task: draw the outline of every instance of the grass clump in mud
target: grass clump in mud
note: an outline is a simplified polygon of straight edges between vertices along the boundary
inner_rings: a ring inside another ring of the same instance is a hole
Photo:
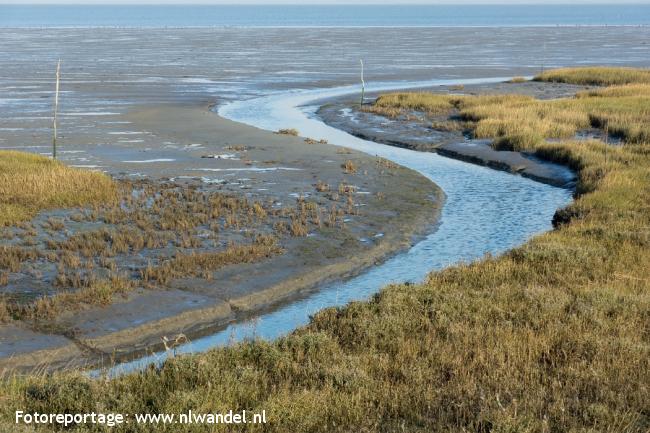
[[[272,236],[258,236],[250,245],[230,245],[224,251],[216,252],[194,252],[187,254],[177,254],[171,259],[165,261],[156,267],[149,266],[141,271],[142,280],[146,283],[153,283],[168,284],[172,279],[191,276],[201,276],[207,279],[211,279],[211,272],[228,265],[254,262],[281,253],[282,249],[278,244],[277,239]]]
[[[110,380],[92,380],[79,374],[61,373],[48,376],[7,378],[1,389],[3,424],[12,430],[15,409],[51,413],[70,413],[107,411],[129,413],[180,413],[204,407],[206,412],[238,408],[252,411],[266,409],[268,425],[228,426],[228,431],[318,431],[409,431],[536,432],[601,431],[647,432],[650,425],[650,266],[650,211],[650,142],[624,142],[616,147],[600,141],[566,141],[537,145],[538,154],[550,160],[565,163],[578,170],[580,186],[575,202],[556,214],[556,228],[499,257],[492,257],[432,273],[423,284],[392,284],[366,302],[354,302],[344,307],[326,309],[316,314],[309,325],[275,341],[248,341],[202,354],[174,357],[160,366]],[[141,432],[142,426],[124,424],[116,431]],[[186,431],[209,431],[205,425],[191,425]],[[90,431],[93,427],[79,424],[73,431]]]
[[[308,144],[328,144],[328,141],[324,139],[317,140],[315,139],[309,138],[305,138],[304,142]],[[296,134],[297,136],[297,133]]]
[[[299,135],[299,131],[297,129],[293,128],[283,128],[285,129],[280,129],[275,133],[282,135],[297,136]]]
[[[356,173],[358,168],[356,163],[354,161],[350,160],[346,160],[341,166],[341,167],[346,174],[354,174]]]
[[[123,276],[115,274],[108,278],[99,280],[91,280],[77,290],[68,290],[60,292],[52,296],[39,298],[31,303],[11,303],[3,302],[0,306],[0,310],[4,310],[5,314],[4,321],[0,316],[0,323],[9,321],[13,319],[36,321],[51,319],[64,312],[77,310],[82,306],[86,307],[93,306],[105,306],[112,303],[116,295],[124,295],[133,290],[135,286],[134,282]]]
[[[43,156],[14,151],[0,151],[0,226],[5,226],[29,220],[40,211],[48,209],[91,205],[110,202],[114,202],[117,198],[117,188],[113,181],[107,176],[101,173],[75,169]]]
[[[512,83],[524,83],[528,81],[525,77],[519,76],[517,76],[512,78],[507,82]]]

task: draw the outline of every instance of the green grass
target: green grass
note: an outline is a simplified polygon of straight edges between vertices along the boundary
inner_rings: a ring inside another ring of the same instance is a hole
[[[66,166],[61,163],[39,155],[13,151],[0,151],[0,226],[10,225],[29,220],[40,211],[48,209],[84,206],[108,202],[116,200],[116,186],[109,177],[101,173],[75,169]]]
[[[390,285],[367,302],[355,302],[341,308],[328,308],[316,314],[309,325],[273,342],[251,341],[201,354],[170,359],[159,369],[153,368],[111,380],[91,380],[74,373],[7,378],[0,392],[2,421],[7,429],[13,429],[13,411],[63,412],[114,411],[126,413],[207,412],[232,409],[267,410],[269,424],[232,427],[187,426],[185,431],[346,432],[430,431],[485,432],[647,432],[650,427],[650,211],[650,143],[636,141],[613,147],[597,141],[534,142],[534,151],[543,158],[567,164],[579,171],[579,195],[573,204],[557,213],[557,228],[505,254],[432,273],[422,285]],[[131,423],[113,431],[177,432],[178,426],[137,426]],[[533,102],[528,98],[502,97],[514,111]],[[602,107],[620,115],[617,100]]]

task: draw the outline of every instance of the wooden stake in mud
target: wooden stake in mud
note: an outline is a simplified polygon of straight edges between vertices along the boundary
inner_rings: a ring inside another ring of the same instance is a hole
[[[363,61],[364,60],[360,59],[361,71],[360,75],[361,79],[361,91],[360,106],[362,106],[364,102],[365,89],[364,72],[364,68]]]
[[[58,105],[59,99],[60,77],[60,72],[61,60],[59,59],[57,64],[56,75],[56,79],[55,100],[54,104],[53,125],[52,153],[53,159],[56,159],[56,151],[57,129],[57,123]]]

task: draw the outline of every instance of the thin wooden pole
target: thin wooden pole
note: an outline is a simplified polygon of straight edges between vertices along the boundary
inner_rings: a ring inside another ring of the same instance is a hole
[[[56,79],[55,100],[54,104],[53,125],[52,153],[53,160],[58,156],[56,155],[57,145],[56,141],[57,139],[57,128],[58,106],[59,100],[60,78],[60,72],[61,60],[59,59],[57,64],[56,75]]]
[[[360,106],[362,106],[364,102],[365,89],[364,72],[364,66],[363,61],[364,60],[360,59],[361,73],[360,72],[361,82],[361,89]]]

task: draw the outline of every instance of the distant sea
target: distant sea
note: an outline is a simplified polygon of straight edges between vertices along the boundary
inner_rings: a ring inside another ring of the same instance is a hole
[[[462,27],[581,26],[642,26],[650,25],[650,5],[619,4],[615,5],[397,5],[369,5],[251,6],[222,5],[206,6],[192,5],[188,6],[102,5],[0,5],[0,27],[228,27]]]

